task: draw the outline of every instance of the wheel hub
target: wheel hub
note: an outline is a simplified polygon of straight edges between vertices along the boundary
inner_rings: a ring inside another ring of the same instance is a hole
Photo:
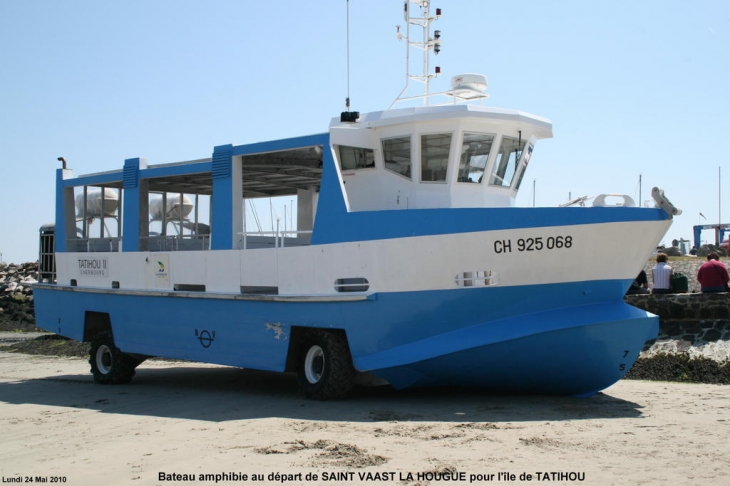
[[[106,345],[101,345],[98,349],[96,355],[96,363],[98,370],[102,373],[106,375],[111,371],[112,363],[113,359],[111,349]]]
[[[319,345],[314,345],[309,349],[305,358],[304,367],[304,374],[309,383],[316,384],[322,377],[325,362],[323,349]]]

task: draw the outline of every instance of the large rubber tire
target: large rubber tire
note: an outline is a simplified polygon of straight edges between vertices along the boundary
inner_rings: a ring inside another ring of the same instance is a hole
[[[344,333],[333,331],[314,331],[305,338],[300,355],[298,374],[300,392],[308,399],[325,400],[343,398],[349,394],[353,389],[356,372],[352,364],[352,360],[348,344]]]
[[[113,338],[110,332],[105,331],[95,335],[91,343],[89,362],[91,366],[91,371],[96,382],[100,384],[125,384],[130,382],[135,374],[135,368],[141,361],[135,359],[127,355],[121,351],[114,345]]]

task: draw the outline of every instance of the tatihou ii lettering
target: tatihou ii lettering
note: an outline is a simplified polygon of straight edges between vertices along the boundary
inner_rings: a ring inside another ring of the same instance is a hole
[[[90,277],[107,277],[109,269],[108,258],[104,257],[98,258],[78,258],[78,268],[79,276]]]

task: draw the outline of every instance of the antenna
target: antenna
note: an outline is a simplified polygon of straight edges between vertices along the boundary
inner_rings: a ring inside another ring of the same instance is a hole
[[[436,66],[433,73],[429,73],[429,54],[432,49],[437,56],[441,50],[441,30],[435,30],[431,38],[430,33],[430,24],[441,17],[441,9],[436,7],[435,16],[430,16],[430,0],[404,0],[404,19],[406,23],[406,31],[405,36],[401,33],[399,24],[396,28],[396,36],[399,40],[406,39],[406,83],[403,89],[394,102],[390,105],[391,109],[398,101],[422,97],[424,106],[429,106],[429,83],[431,79],[437,77],[441,72],[440,67]],[[410,75],[410,48],[423,50],[423,75]],[[424,87],[424,92],[422,96],[407,98],[402,98],[403,94],[408,90],[410,80],[422,83]],[[420,42],[410,39],[410,24],[423,28],[423,40]],[[414,3],[420,7],[421,13],[420,17],[411,16],[411,3]]]
[[[346,111],[349,111],[350,107],[350,44],[349,21],[349,0],[347,0],[346,7],[346,79],[347,87],[346,91],[347,95],[345,103]]]
[[[346,79],[346,86],[347,95],[345,101],[345,111],[341,113],[341,122],[356,122],[359,117],[359,112],[351,112],[350,109],[350,42],[349,19],[349,0],[347,0],[346,5]]]

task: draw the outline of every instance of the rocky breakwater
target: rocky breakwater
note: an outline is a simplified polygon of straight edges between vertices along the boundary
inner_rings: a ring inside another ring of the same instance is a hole
[[[691,357],[704,357],[719,361],[730,361],[730,294],[677,293],[673,294],[630,295],[625,298],[627,303],[657,315],[660,319],[660,329],[658,338],[647,343],[642,355],[647,357],[660,353],[686,353]]]
[[[675,294],[630,295],[625,297],[626,302],[634,306],[658,315],[660,319],[660,326],[658,338],[647,343],[639,358],[627,376],[631,378],[730,384],[730,294],[679,293]]]
[[[33,298],[31,285],[37,281],[38,275],[38,262],[18,264],[0,263],[0,331],[36,331],[35,320],[32,302]]]

